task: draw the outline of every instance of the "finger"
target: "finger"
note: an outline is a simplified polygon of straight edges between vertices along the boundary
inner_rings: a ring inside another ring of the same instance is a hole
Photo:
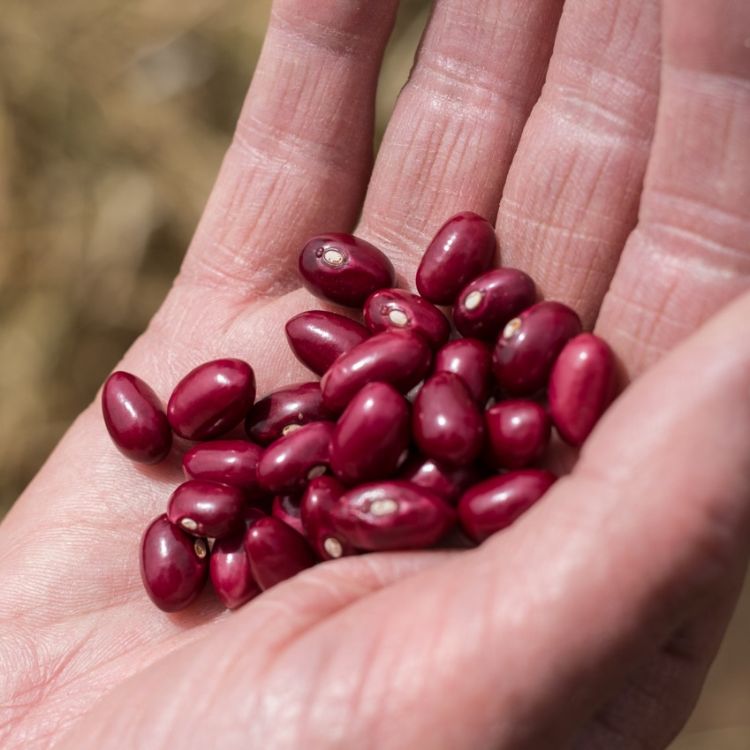
[[[387,250],[398,270],[412,280],[417,256],[443,221],[459,210],[473,210],[489,218],[494,215],[511,159],[525,121],[541,89],[563,0],[437,0],[408,82],[400,96],[379,152],[363,211],[359,232]]]
[[[348,230],[357,218],[371,165],[375,91],[383,51],[393,23],[398,0],[375,3],[351,2],[347,0],[275,0],[264,46],[230,147],[184,265],[181,282],[221,288],[229,282],[239,297],[250,293],[273,294],[296,285],[295,277],[287,273],[296,260],[296,252],[310,235],[325,230]]]
[[[747,170],[750,152],[732,133],[732,121],[747,132],[750,121],[747,66],[736,65],[744,57],[742,33],[731,33],[729,27],[750,29],[735,3],[698,3],[688,9],[667,5],[664,12],[665,48],[664,96],[638,231],[631,238],[599,323],[601,332],[616,343],[632,373],[637,374],[722,303],[748,287],[750,264],[746,231],[743,251],[741,227],[750,216],[736,211],[747,209],[748,183],[732,167]],[[581,750],[628,740],[646,746],[661,746],[682,726],[693,707],[737,599],[739,584],[718,596],[681,629],[683,646],[676,651],[668,645],[629,678],[629,687],[604,707],[580,740]],[[726,216],[713,208],[701,213],[702,204],[730,208]],[[729,91],[738,87],[739,98]]]
[[[497,219],[503,264],[523,268],[534,278],[545,296],[569,303],[580,313],[586,325],[592,327],[625,241],[634,224],[655,120],[659,70],[659,0],[623,0],[614,4],[592,0],[569,0],[565,6],[542,95],[527,123],[507,179]]]
[[[632,374],[636,375],[728,301],[750,286],[750,75],[750,50],[745,42],[750,34],[750,5],[742,0],[696,0],[687,6],[678,0],[668,0],[664,5],[664,62],[657,127],[636,230],[630,237],[602,309],[598,330],[613,344]]]

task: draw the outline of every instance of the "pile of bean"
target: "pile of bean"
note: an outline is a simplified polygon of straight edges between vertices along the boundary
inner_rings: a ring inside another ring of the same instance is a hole
[[[185,608],[197,597],[209,576],[218,597],[230,609],[317,562],[368,551],[419,549],[442,544],[452,537],[476,544],[509,524],[541,498],[556,478],[542,466],[553,428],[571,446],[581,445],[616,394],[615,362],[609,346],[594,334],[584,333],[576,312],[559,302],[538,300],[533,280],[518,269],[492,267],[496,252],[495,232],[489,221],[466,211],[446,221],[426,250],[415,278],[420,296],[394,287],[394,270],[387,257],[370,243],[347,234],[326,234],[311,239],[300,253],[299,268],[304,285],[317,297],[362,311],[364,325],[338,313],[317,310],[301,313],[286,323],[287,340],[296,357],[322,380],[283,387],[256,402],[254,369],[240,359],[209,361],[187,374],[174,388],[165,412],[153,389],[132,373],[114,372],[103,387],[102,404],[106,426],[119,451],[134,461],[156,464],[171,454],[173,435],[195,443],[181,458],[186,481],[172,492],[166,511],[146,529],[141,542],[141,571],[145,588],[156,605],[167,612]],[[248,439],[225,438],[243,422]],[[451,305],[453,326],[439,306]]]

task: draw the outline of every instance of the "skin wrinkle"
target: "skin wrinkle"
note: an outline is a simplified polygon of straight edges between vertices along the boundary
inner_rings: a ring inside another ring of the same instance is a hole
[[[641,222],[647,226],[669,229],[686,236],[690,236],[710,253],[712,260],[720,261],[723,253],[731,262],[732,256],[736,256],[737,265],[750,263],[750,218],[739,210],[713,205],[709,195],[704,199],[672,193],[667,187],[663,189],[652,186],[648,206],[644,206]]]

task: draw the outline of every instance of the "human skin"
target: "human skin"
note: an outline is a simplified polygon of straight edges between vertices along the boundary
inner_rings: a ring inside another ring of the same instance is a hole
[[[137,565],[139,536],[180,480],[179,463],[135,468],[110,444],[96,402],[79,417],[0,527],[0,744],[5,748],[213,747],[242,748],[614,749],[663,748],[689,716],[744,577],[750,542],[750,67],[750,4],[741,0],[437,0],[419,55],[371,171],[371,136],[377,72],[396,2],[276,0],[263,52],[229,152],[175,285],[151,324],[117,366],[142,376],[164,400],[180,378],[200,362],[219,357],[245,357],[256,369],[259,393],[308,378],[286,347],[282,321],[321,303],[301,289],[294,272],[298,250],[313,233],[354,230],[386,251],[401,277],[412,283],[421,251],[447,216],[464,209],[495,218],[502,262],[530,272],[546,297],[570,304],[613,347],[632,383],[590,437],[574,470],[519,522],[473,551],[377,554],[331,561],[304,572],[228,614],[208,591],[187,611],[169,616],[153,607],[142,588]]]

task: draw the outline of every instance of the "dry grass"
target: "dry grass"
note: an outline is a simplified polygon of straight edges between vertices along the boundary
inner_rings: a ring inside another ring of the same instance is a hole
[[[190,4],[173,0],[70,0],[66,2],[12,0],[4,3],[0,31],[0,405],[0,517],[25,486],[72,419],[92,397],[101,381],[146,323],[166,293],[196,223],[226,145],[260,46],[268,13],[269,0],[194,0]],[[750,681],[748,677],[750,609],[746,597],[741,618],[737,620],[693,724],[695,729],[676,745],[683,750],[745,750],[750,747]],[[427,0],[405,1],[382,75],[378,114],[380,131],[407,72],[427,10]]]

